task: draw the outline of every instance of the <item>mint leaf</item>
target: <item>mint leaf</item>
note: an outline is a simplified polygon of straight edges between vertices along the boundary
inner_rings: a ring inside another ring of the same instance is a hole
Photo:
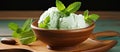
[[[50,20],[50,16],[47,16],[45,20],[44,19],[44,23],[48,23]]]
[[[15,31],[13,31],[12,37],[17,38],[21,37],[20,36],[20,32],[21,34],[22,30],[23,29],[19,28]]]
[[[35,41],[36,39],[36,38],[32,30],[27,32],[22,32],[20,38],[21,43],[25,45],[26,45]]]
[[[15,23],[9,23],[8,26],[11,30],[15,31],[20,27]]]
[[[13,30],[13,32],[12,37],[17,38],[19,39],[22,44],[28,44],[33,42],[37,39],[36,38],[30,26],[31,26],[32,20],[33,19],[29,19],[25,21],[25,22],[21,28],[16,24],[15,23],[11,23],[8,25],[11,30]]]
[[[80,6],[81,6],[81,2],[75,2],[71,4],[67,7],[66,11],[68,11],[70,13],[77,12],[75,11],[79,10]]]
[[[18,34],[15,30],[12,34],[12,37],[17,38],[21,37],[20,36],[20,34]]]
[[[83,14],[84,16],[85,22],[89,24],[92,24],[92,20],[91,20],[87,17],[89,17],[89,11],[87,10],[85,10]]]
[[[90,25],[94,22],[90,19],[87,19],[84,21]]]
[[[56,5],[58,10],[61,11],[62,11],[66,8],[62,2],[58,0],[56,0]]]
[[[80,6],[81,6],[81,2],[75,2],[71,4],[66,8],[63,3],[59,0],[56,0],[56,6],[57,8],[60,12],[61,13],[65,16],[69,16],[71,14],[69,13],[77,12],[75,11],[79,10]],[[44,27],[46,25],[41,25]]]
[[[84,18],[87,20],[89,13],[89,11],[87,10],[85,10],[83,16],[84,14]]]
[[[26,20],[22,27],[22,30],[25,31],[30,31],[31,29],[30,24],[31,26],[32,20],[33,19],[29,19],[27,20]]]
[[[41,24],[40,22],[38,26],[41,28],[48,28],[48,26],[47,26],[50,20],[50,16],[47,16],[43,22],[42,20]]]
[[[89,19],[94,20],[92,21],[96,21],[99,17],[99,15],[95,14],[91,14],[90,16],[89,14]]]
[[[12,37],[17,38],[19,37],[19,32],[20,34],[22,30],[19,28],[18,24],[14,23],[9,23],[8,26],[12,31],[13,29]]]
[[[30,43],[31,43],[36,40],[34,36],[29,37],[21,38],[20,40],[22,44],[26,45]]]
[[[89,11],[87,10],[84,11],[84,16],[85,22],[91,25],[93,22],[94,21],[96,21],[99,17],[99,15],[95,14],[93,14],[89,15]]]
[[[20,40],[22,44],[28,44],[33,42],[37,39],[36,38],[30,26],[31,26],[32,20],[33,19],[28,19],[28,21],[27,19],[23,25],[22,30],[22,32],[20,34]]]

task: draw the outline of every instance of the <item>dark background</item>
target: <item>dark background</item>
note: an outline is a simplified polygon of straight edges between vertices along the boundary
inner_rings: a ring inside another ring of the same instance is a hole
[[[50,7],[55,6],[55,0],[0,0],[0,10],[3,10],[1,11],[6,10],[46,10]],[[119,2],[120,4],[119,0],[60,0],[67,6],[71,3],[77,1],[81,1],[82,2],[82,6],[81,6],[80,10],[86,10],[87,9],[93,11],[120,11],[120,6]]]

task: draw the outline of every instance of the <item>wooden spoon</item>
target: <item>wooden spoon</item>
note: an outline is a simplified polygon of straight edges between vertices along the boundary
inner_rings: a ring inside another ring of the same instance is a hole
[[[17,49],[13,48],[15,49],[4,49],[0,50],[0,52],[32,52],[32,51],[25,49]]]

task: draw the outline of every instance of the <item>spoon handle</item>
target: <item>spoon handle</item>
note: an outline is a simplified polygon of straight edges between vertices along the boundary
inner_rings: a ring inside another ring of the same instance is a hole
[[[33,51],[25,49],[4,49],[0,50],[0,52],[33,52]]]

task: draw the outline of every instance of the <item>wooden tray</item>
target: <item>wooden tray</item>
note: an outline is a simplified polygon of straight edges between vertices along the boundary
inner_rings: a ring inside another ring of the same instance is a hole
[[[59,49],[59,51],[55,50],[51,50],[47,48],[47,45],[38,40],[39,41],[34,42],[29,45],[23,45],[19,43],[16,45],[8,45],[0,43],[0,52],[105,52],[112,48],[115,44],[116,46],[117,41],[113,40],[98,40],[94,39],[97,37],[96,36],[98,36],[98,35],[96,35],[95,37],[93,36],[92,36],[82,43],[74,47],[75,49],[74,50],[70,49],[64,49],[60,51]],[[107,34],[104,35],[103,36],[115,36],[118,34],[114,35],[116,34],[112,35],[105,35]],[[98,34],[99,34],[99,37],[100,35],[101,37],[100,33],[95,33]],[[108,31],[107,33],[109,33]]]

